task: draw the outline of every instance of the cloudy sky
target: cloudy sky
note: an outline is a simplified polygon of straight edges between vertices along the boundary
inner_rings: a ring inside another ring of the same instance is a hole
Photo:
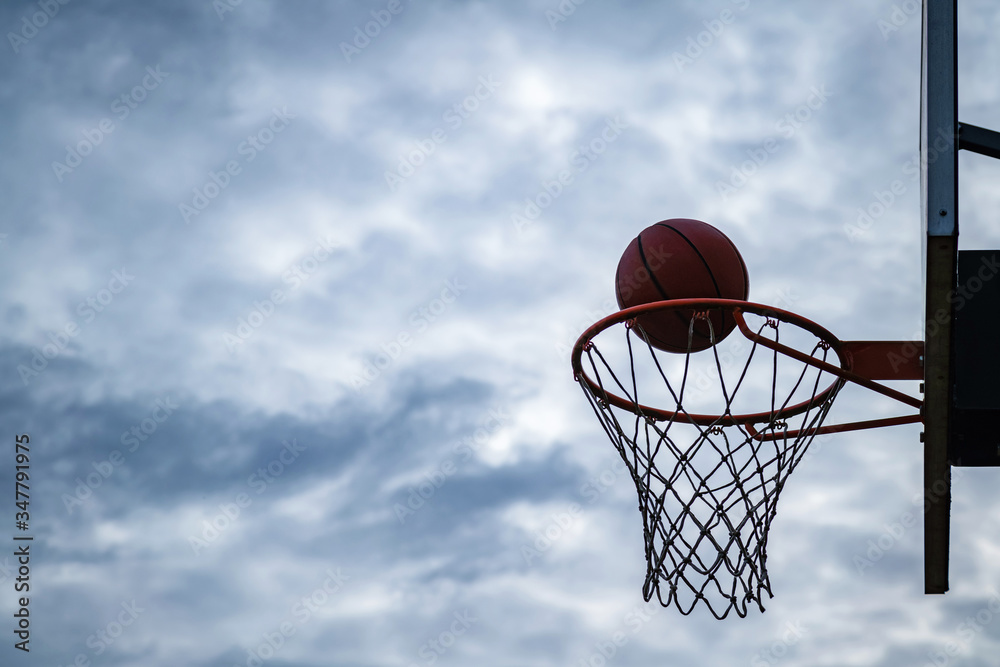
[[[173,666],[470,665],[853,665],[994,664],[1000,642],[1000,508],[995,470],[965,470],[955,486],[950,594],[923,596],[921,526],[895,531],[922,486],[917,425],[830,437],[787,483],[768,545],[774,596],[764,612],[718,622],[702,609],[689,616],[642,602],[642,530],[631,480],[615,473],[615,453],[571,376],[568,348],[585,326],[614,310],[613,275],[620,254],[641,228],[668,217],[693,217],[718,225],[744,253],[754,302],[785,304],[847,339],[919,339],[922,309],[918,185],[911,167],[917,152],[920,25],[914,2],[791,3],[768,0],[633,2],[378,0],[372,2],[219,0],[3,2],[2,151],[4,206],[0,255],[5,288],[0,296],[5,488],[13,488],[15,434],[30,435],[30,528],[17,531],[11,494],[4,509],[10,536],[31,534],[30,655],[13,649],[16,564],[11,540],[1,559],[4,664]],[[1000,9],[986,0],[961,2],[961,120],[1000,128]],[[961,158],[962,248],[1000,248],[1000,164],[968,154]],[[575,505],[582,508],[535,558],[522,550]],[[872,405],[864,393],[843,396],[845,417]],[[879,540],[886,549],[862,572],[856,564]],[[890,204],[872,208],[899,181]]]

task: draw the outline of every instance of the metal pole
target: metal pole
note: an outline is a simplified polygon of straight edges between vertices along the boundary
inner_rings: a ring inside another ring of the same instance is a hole
[[[958,225],[957,153],[958,149],[957,93],[956,0],[923,0],[921,124],[922,194],[922,215],[924,232],[926,303],[924,375],[925,379],[924,424],[925,568],[925,594],[939,594],[948,590],[951,478],[948,448],[950,430],[952,387],[952,328],[954,316],[950,295],[956,286]]]

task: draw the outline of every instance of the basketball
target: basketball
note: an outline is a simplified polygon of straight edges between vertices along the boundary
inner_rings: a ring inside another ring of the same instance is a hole
[[[746,300],[749,294],[749,280],[745,263],[732,241],[718,229],[704,222],[692,219],[668,219],[646,228],[629,244],[621,258],[616,273],[616,298],[621,309],[657,301],[690,298],[712,298]],[[636,318],[651,345],[665,351],[679,353],[702,351],[723,340],[737,325],[730,313],[712,311],[707,320],[696,320],[689,347],[689,328],[693,311],[676,310],[668,312],[644,314]]]

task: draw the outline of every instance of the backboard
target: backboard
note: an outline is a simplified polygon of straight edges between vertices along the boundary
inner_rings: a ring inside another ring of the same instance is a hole
[[[1000,416],[1000,392],[995,391],[995,379],[1000,367],[995,341],[1000,305],[1000,286],[991,282],[1000,254],[998,250],[959,250],[958,150],[964,150],[1000,159],[1000,132],[958,122],[957,108],[957,0],[923,0],[920,154],[925,293],[924,403],[925,593],[943,593],[948,589],[949,521],[951,498],[951,466],[1000,466],[1000,444],[996,441],[995,426]]]

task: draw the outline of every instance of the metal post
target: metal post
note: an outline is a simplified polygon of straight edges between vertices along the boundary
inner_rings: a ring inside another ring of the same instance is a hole
[[[925,593],[945,593],[948,588],[948,570],[951,496],[951,476],[948,458],[952,391],[952,329],[954,314],[949,294],[956,288],[958,221],[957,155],[958,147],[957,94],[956,0],[923,0],[921,124],[922,192],[922,214],[924,231],[926,303],[924,375],[925,379],[924,449],[925,539]]]

